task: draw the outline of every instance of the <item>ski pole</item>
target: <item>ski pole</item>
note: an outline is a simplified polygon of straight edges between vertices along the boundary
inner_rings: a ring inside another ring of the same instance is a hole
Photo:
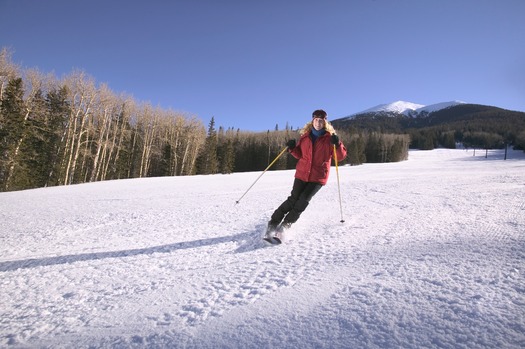
[[[342,200],[341,197],[340,182],[339,178],[338,163],[336,150],[336,146],[334,143],[333,147],[335,164],[336,168],[337,182],[338,186],[339,200],[340,207],[341,221],[339,222],[343,223],[345,222],[343,218]]]
[[[241,200],[256,183],[267,171],[284,153],[288,148],[288,146],[286,146],[279,154],[268,166],[246,191],[236,202],[237,205]]]

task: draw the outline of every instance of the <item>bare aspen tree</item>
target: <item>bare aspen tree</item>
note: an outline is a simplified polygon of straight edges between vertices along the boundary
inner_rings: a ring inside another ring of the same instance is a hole
[[[118,149],[119,139],[121,139],[124,132],[123,118],[125,117],[124,111],[125,105],[123,98],[114,96],[113,114],[110,123],[111,132],[107,132],[104,150],[102,156],[103,162],[101,166],[102,170],[100,177],[100,180],[104,180],[108,177],[110,166],[116,168],[118,157]]]
[[[173,176],[173,175],[177,175],[177,170],[179,166],[179,155],[180,151],[179,149],[181,145],[181,140],[183,136],[184,122],[184,118],[179,114],[173,112],[168,115],[170,122],[169,143],[171,147],[171,154],[169,168],[169,174]]]
[[[171,111],[166,115],[169,126],[169,132],[167,132],[166,142],[169,146],[170,154],[168,168],[168,175],[173,176],[178,175],[179,169],[181,165],[182,153],[182,149],[184,145],[185,139],[185,135],[184,133],[186,120],[184,118],[181,113]]]
[[[182,162],[181,166],[180,175],[189,175],[194,174],[196,168],[196,164],[198,156],[201,150],[204,145],[206,137],[206,131],[203,124],[199,121],[194,118],[188,121],[185,130],[185,144],[184,151],[182,157]]]
[[[89,181],[92,182],[98,180],[101,174],[101,168],[100,163],[102,158],[107,150],[109,136],[111,129],[112,114],[115,108],[114,101],[114,96],[105,83],[99,89],[96,102],[93,109],[93,114],[96,119],[94,132],[96,136],[94,140],[94,144],[96,148],[92,163],[91,175]]]
[[[140,112],[140,107],[135,105],[134,112],[135,121],[131,129],[131,136],[132,140],[131,145],[129,149],[130,155],[128,160],[127,173],[127,178],[134,177],[135,163],[135,157],[138,152],[137,150],[139,137],[140,133],[139,123],[140,117],[139,118]]]
[[[6,48],[2,48],[0,51],[0,103],[3,98],[3,93],[8,81],[20,75],[20,68],[11,61],[12,52]]]
[[[111,153],[114,146],[114,142],[112,142],[115,138],[114,134],[116,134],[116,126],[113,120],[114,115],[117,111],[118,106],[114,104],[111,108],[108,118],[104,120],[106,126],[105,133],[102,138],[102,142],[99,165],[98,164],[95,176],[96,180],[102,180],[106,177],[106,173],[107,165],[111,160]]]
[[[65,175],[64,178],[64,184],[71,184],[73,183],[78,160],[83,140],[87,131],[86,126],[89,121],[88,119],[91,112],[91,108],[96,95],[96,90],[94,82],[92,78],[87,77],[85,73],[81,72],[76,72],[69,77],[68,85],[70,88],[70,101],[71,105],[70,126],[68,134],[68,144]]]
[[[120,154],[124,147],[127,139],[131,139],[132,136],[131,131],[132,130],[127,128],[132,126],[132,119],[135,115],[137,110],[136,105],[133,99],[127,98],[122,105],[122,113],[119,119],[118,128],[119,132],[115,154],[114,164],[117,170],[120,159]],[[127,176],[129,179],[130,175],[131,165],[129,163]],[[119,171],[116,178],[120,179],[120,173]],[[128,156],[131,158],[132,153]]]
[[[84,136],[79,146],[80,150],[79,157],[81,158],[77,158],[77,163],[76,167],[77,177],[83,178],[80,180],[74,181],[75,183],[80,182],[87,182],[89,177],[89,173],[91,154],[90,148],[94,143],[97,136],[96,133],[95,126],[98,122],[99,118],[96,112],[96,108],[98,97],[98,89],[96,91],[93,103],[89,113],[86,115],[87,125],[86,123],[83,132]]]
[[[157,128],[159,121],[159,115],[157,111],[148,103],[143,106],[141,117],[143,128],[143,144],[139,178],[147,176],[151,163],[152,158],[153,146],[154,145]]]
[[[59,180],[59,183],[66,185],[68,184],[68,180],[69,170],[71,166],[71,160],[73,152],[72,146],[75,140],[75,133],[78,116],[80,111],[72,106],[73,102],[76,98],[77,92],[72,90],[71,81],[73,77],[69,77],[67,81],[65,81],[66,86],[68,86],[68,100],[70,103],[70,107],[69,116],[67,122],[67,126],[64,132],[62,139],[63,146],[64,150],[60,168],[60,172],[62,176]]]
[[[192,137],[193,133],[195,132],[192,128],[190,120],[186,120],[182,126],[180,137],[180,144],[177,148],[176,157],[181,160],[178,163],[178,167],[174,170],[176,170],[175,175],[185,175],[185,169],[187,165],[189,154],[193,143],[196,143]]]

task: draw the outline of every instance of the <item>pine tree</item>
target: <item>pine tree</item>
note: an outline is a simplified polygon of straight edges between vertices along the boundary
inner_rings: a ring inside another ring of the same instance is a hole
[[[208,127],[208,131],[204,146],[198,161],[198,165],[197,174],[214,174],[218,173],[219,167],[217,155],[218,146],[218,142],[217,133],[215,129],[215,122],[214,117],[212,117]]]
[[[62,157],[64,156],[64,145],[62,141],[66,127],[66,123],[70,112],[69,102],[67,101],[68,91],[66,85],[59,88],[51,90],[46,97],[47,110],[46,125],[47,133],[45,136],[46,149],[48,150],[47,159],[47,169],[46,167],[47,177],[44,186],[54,186],[59,184],[61,176],[64,173],[60,167]]]
[[[516,137],[516,139],[514,148],[516,149],[525,151],[525,131],[521,131]]]
[[[351,165],[357,165],[361,164],[360,160],[359,151],[359,140],[357,137],[353,137],[347,147],[348,151],[347,160]]]
[[[51,145],[47,140],[50,131],[47,126],[47,113],[46,102],[41,90],[37,90],[31,100],[30,112],[26,121],[26,131],[23,140],[20,145],[18,166],[15,171],[11,187],[13,189],[21,189],[42,187],[45,186],[47,179],[47,168],[49,161],[48,156],[51,151],[47,148]]]
[[[20,145],[26,131],[24,116],[23,96],[24,94],[22,78],[16,78],[10,80],[3,94],[0,109],[0,188],[3,190],[9,190],[9,182],[17,165],[18,154]]]
[[[380,154],[381,149],[380,138],[378,134],[376,133],[372,133],[368,135],[368,138],[366,146],[365,151],[366,158],[368,163],[374,163],[381,162],[380,159],[381,159]]]
[[[172,155],[172,148],[171,144],[166,142],[163,146],[162,149],[157,171],[155,176],[168,176],[170,173],[170,163]]]
[[[456,148],[454,135],[454,131],[450,131],[442,133],[441,138],[441,142],[440,142],[443,147],[450,149],[454,149]]]
[[[221,173],[224,174],[229,174],[234,171],[235,157],[235,151],[232,139],[228,139],[226,142],[221,145],[220,158],[219,156],[220,161]]]

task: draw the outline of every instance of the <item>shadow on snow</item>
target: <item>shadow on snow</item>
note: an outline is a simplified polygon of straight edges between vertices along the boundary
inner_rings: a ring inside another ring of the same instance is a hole
[[[143,248],[115,251],[88,253],[60,256],[35,258],[13,261],[0,262],[0,272],[13,271],[19,269],[28,269],[49,266],[67,264],[84,261],[98,260],[114,258],[132,257],[142,255],[149,255],[157,253],[169,253],[181,250],[197,248],[233,242],[238,244],[237,248],[232,253],[243,253],[255,250],[266,246],[262,240],[260,225],[254,231],[247,232],[231,235],[170,244]]]

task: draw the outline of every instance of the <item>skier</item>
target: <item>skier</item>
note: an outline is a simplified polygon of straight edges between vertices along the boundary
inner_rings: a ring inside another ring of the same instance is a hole
[[[278,235],[295,223],[306,208],[314,195],[327,183],[335,144],[338,162],[347,156],[347,150],[335,132],[334,128],[327,120],[327,113],[323,110],[315,110],[312,115],[312,121],[308,122],[300,132],[300,138],[298,142],[293,138],[287,142],[288,152],[298,160],[296,167],[295,178],[291,194],[273,213],[267,227],[266,239],[276,239],[280,242]]]

